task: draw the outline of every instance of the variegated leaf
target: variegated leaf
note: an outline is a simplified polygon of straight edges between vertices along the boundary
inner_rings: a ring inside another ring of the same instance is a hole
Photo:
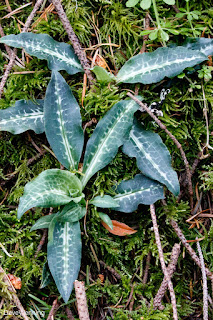
[[[40,289],[42,289],[52,282],[54,281],[49,269],[48,262],[46,261],[43,266],[42,274],[42,278],[40,286]]]
[[[79,203],[71,202],[65,206],[61,211],[57,218],[57,221],[62,222],[68,222],[72,223],[77,221],[84,217],[86,213],[86,202],[84,206],[82,203]]]
[[[47,215],[42,217],[36,221],[34,225],[32,227],[30,231],[33,231],[38,229],[42,229],[49,228],[50,223],[55,216],[57,214],[50,214],[52,215]]]
[[[17,35],[12,34],[4,37],[0,38],[0,43],[3,43],[13,47],[20,48],[24,48],[27,53],[40,59],[44,59],[48,61],[48,66],[50,70],[66,70],[70,74],[74,74],[78,72],[83,72],[83,69],[71,46],[65,43],[61,43],[56,41],[47,34],[35,34],[30,32],[28,33],[21,33]]]
[[[79,105],[74,97],[70,88],[62,76],[56,71],[52,73],[52,77],[47,89],[44,104],[44,118],[45,132],[48,140],[58,160],[68,169],[77,170],[82,151],[84,138]]]
[[[111,219],[107,214],[100,212],[98,213],[100,218],[101,218],[102,222],[103,222],[111,229],[113,229],[113,224]]]
[[[38,134],[44,132],[43,113],[43,108],[44,100],[37,100],[34,102],[32,101],[20,100],[15,102],[15,106],[13,106],[3,110],[0,110],[0,131],[6,131],[10,132],[14,134],[19,134],[25,131],[30,130],[34,130]]]
[[[139,82],[145,84],[149,84],[158,82],[165,77],[173,77],[181,73],[185,68],[193,66],[207,60],[207,56],[201,52],[197,50],[191,50],[184,47],[177,46],[179,47],[171,48],[165,47],[159,48],[153,52],[149,53],[138,54],[126,62],[119,72],[117,76],[117,82],[130,83],[135,83]]]
[[[117,207],[119,206],[115,200],[110,196],[109,195],[105,195],[102,197],[103,196],[98,196],[94,198],[94,199],[89,202],[97,207],[102,208],[112,208]]]
[[[74,197],[77,197],[81,195],[82,189],[81,183],[79,179],[71,172],[58,169],[50,169],[43,172],[31,182],[27,183],[24,189],[24,195],[20,199],[18,210],[18,218],[20,219],[25,212],[33,207],[44,207],[46,208],[51,207],[55,207],[66,204],[72,201]]]
[[[81,235],[79,222],[72,223],[66,222],[56,222],[53,233],[53,240],[48,242],[47,250],[47,254],[48,264],[52,275],[59,291],[61,295],[66,303],[68,301],[73,288],[73,282],[77,279],[80,268],[81,262],[81,251],[82,247],[81,242]]]
[[[159,135],[151,131],[145,130],[143,126],[135,120],[128,139],[126,140],[123,146],[123,152],[130,157],[135,157],[137,161],[137,167],[141,170],[143,174],[150,178],[158,181],[163,184],[167,186],[169,190],[177,196],[180,192],[180,188],[178,178],[176,173],[171,166],[171,157],[169,152],[167,148],[163,143]]]
[[[99,122],[87,144],[84,160],[83,171],[84,177],[83,175],[82,182],[84,188],[89,179],[97,172],[101,169],[105,167],[115,156],[117,152],[119,147],[124,143],[125,139],[129,132],[131,128],[133,120],[133,115],[138,109],[138,105],[132,100],[125,100],[117,103],[113,106]]]
[[[213,55],[213,39],[209,38],[205,38],[201,37],[202,38],[187,38],[184,44],[182,45],[188,49],[198,50],[207,56],[212,55]]]
[[[133,179],[121,182],[118,186],[116,192],[117,193],[114,197],[114,201],[115,199],[119,205],[119,207],[113,210],[130,213],[136,210],[139,204],[143,204],[148,205],[152,204],[158,200],[164,198],[163,187],[160,183],[150,179],[141,174],[137,174]]]

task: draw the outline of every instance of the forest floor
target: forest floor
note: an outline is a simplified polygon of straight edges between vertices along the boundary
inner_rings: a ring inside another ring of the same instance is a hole
[[[180,151],[166,132],[162,129],[145,113],[140,116],[146,127],[158,133],[167,147],[172,157],[172,165],[179,177],[181,192],[178,198],[165,190],[165,202],[158,201],[155,206],[161,242],[167,267],[174,245],[180,243],[180,251],[176,248],[177,261],[172,260],[175,271],[172,278],[176,299],[179,319],[203,319],[203,276],[200,268],[192,258],[191,248],[195,251],[198,259],[197,242],[199,242],[206,267],[213,273],[213,167],[212,163],[213,131],[212,111],[213,101],[212,60],[209,56],[209,61],[187,73],[183,73],[172,79],[167,78],[155,84],[136,84],[122,85],[95,83],[90,87],[82,73],[72,76],[62,72],[81,107],[81,113],[87,140],[92,133],[96,124],[115,103],[126,97],[127,90],[142,96],[147,105],[160,101],[161,89],[170,89],[170,92],[159,106],[163,116],[159,117],[161,121],[176,138],[182,146],[190,166],[193,192],[190,197],[185,166]],[[94,208],[89,209],[85,219],[81,220],[81,231],[83,244],[81,268],[78,279],[85,282],[87,300],[90,319],[139,320],[164,320],[173,318],[172,308],[169,291],[162,295],[162,310],[156,309],[153,301],[164,277],[161,267],[158,250],[153,229],[149,206],[141,205],[132,213],[122,213],[107,209],[109,217],[125,224],[138,231],[132,235],[121,237],[112,234],[104,228]],[[49,209],[32,209],[19,220],[17,218],[17,209],[25,184],[44,170],[61,167],[51,151],[45,134],[35,134],[32,130],[16,135],[6,132],[0,132],[0,265],[5,272],[21,279],[21,289],[17,289],[17,294],[25,310],[29,312],[29,319],[79,319],[74,289],[68,303],[64,303],[53,281],[41,289],[43,267],[47,259],[46,247],[47,235],[46,229],[30,231],[31,227],[40,216],[48,213]],[[213,38],[213,10],[211,1],[193,1],[181,0],[175,1],[175,5],[169,5],[170,1],[157,0],[152,3],[149,9],[141,9],[140,2],[128,0],[136,6],[129,7],[126,0],[63,0],[62,3],[69,21],[85,51],[90,64],[102,66],[116,75],[118,71],[127,60],[138,53],[151,52],[162,46],[182,45],[187,37],[200,37]],[[0,109],[6,109],[20,99],[43,99],[51,75],[46,62],[30,56],[18,48],[18,57],[7,79],[0,101]],[[86,189],[87,196],[102,195],[117,182],[123,179],[132,179],[139,171],[134,160],[129,158],[120,151],[109,165],[93,176]],[[0,3],[0,22],[5,35],[18,34],[32,11],[35,1],[7,0]],[[37,12],[28,31],[48,34],[56,40],[70,44],[67,34],[53,5],[43,0],[43,5]],[[14,303],[4,277],[4,273],[0,273],[0,319],[23,319]],[[9,60],[9,53],[1,43],[0,48],[0,66],[1,80]],[[208,277],[208,309],[209,319],[213,319],[213,275],[211,281]],[[153,32],[159,22],[166,33]],[[157,4],[158,16],[157,21],[153,3]],[[178,232],[178,225],[187,241]]]

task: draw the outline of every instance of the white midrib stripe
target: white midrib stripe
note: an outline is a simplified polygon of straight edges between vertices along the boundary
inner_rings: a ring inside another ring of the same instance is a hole
[[[150,193],[151,189],[149,186],[149,188],[139,189],[140,190],[135,190],[132,192],[133,191],[126,192],[123,194],[119,194],[114,197],[115,200],[124,199],[122,198],[134,196],[135,194],[138,195],[136,194],[141,193],[147,191],[149,191]]]
[[[63,142],[64,145],[67,152],[68,158],[69,163],[73,170],[75,167],[75,162],[72,156],[71,149],[71,147],[68,141],[66,133],[66,130],[63,123],[62,112],[61,104],[57,103],[59,112],[60,114],[59,119],[61,131],[61,135]],[[55,87],[56,89],[56,96],[59,97],[60,97],[60,91],[56,83]]]
[[[31,48],[29,49],[35,48],[35,50],[37,50],[47,54],[51,56],[53,56],[61,60],[66,62],[66,63],[79,69],[82,69],[81,65],[74,60],[74,59],[70,57],[68,58],[65,56],[61,54],[57,51],[56,52],[51,50],[47,48],[41,48],[37,43],[36,47],[35,44],[32,48],[27,42],[25,43],[24,43],[20,41],[16,41],[19,46],[20,45],[22,47]],[[10,42],[14,43],[15,41],[13,40],[7,40],[5,43],[9,45],[10,45]]]
[[[134,135],[132,131],[130,133],[130,137],[134,142],[138,148],[144,155],[145,157],[158,172],[169,184],[169,185],[173,186],[173,185],[170,180],[167,179],[167,175],[161,171],[159,166],[152,160],[151,156],[147,153],[146,152],[143,147],[141,143],[139,141]]]
[[[68,236],[69,230],[69,223],[67,222],[65,222],[63,232],[63,245],[64,253],[65,253],[67,254],[63,254],[64,259],[61,261],[63,261],[64,269],[65,273],[68,274],[69,258],[68,251],[69,253],[69,234]],[[64,280],[66,281],[65,278]]]
[[[149,73],[154,70],[163,68],[167,66],[170,66],[174,64],[178,64],[182,62],[189,62],[194,60],[195,58],[196,60],[196,56],[194,56],[190,58],[179,59],[170,61],[166,61],[166,62],[160,65],[156,65],[155,63],[154,65],[147,67],[143,67],[142,65],[142,68],[137,70],[138,71],[128,73],[124,75],[119,78],[117,78],[121,81],[123,81],[130,78],[134,78],[136,76],[141,74],[142,75],[146,74],[147,72]]]
[[[26,201],[28,202],[23,206],[23,210],[21,211],[26,210],[23,212],[25,212],[31,208],[33,207],[31,207],[29,208],[29,202],[33,201],[31,200],[36,200],[50,194],[52,195],[53,194],[58,196],[58,195],[70,197],[66,193],[59,190],[53,189],[49,190],[45,190],[44,192],[38,194],[37,198],[35,194],[35,198],[36,197],[35,199],[32,195],[30,198],[31,199]],[[26,208],[27,208],[29,209],[25,209]],[[71,197],[70,198],[71,200]]]
[[[3,124],[7,124],[9,122],[14,122],[19,121],[23,119],[23,120],[34,119],[36,120],[36,118],[41,118],[43,117],[43,113],[39,113],[41,114],[34,114],[26,116],[17,116],[16,118],[5,120],[0,120],[0,125]]]
[[[91,176],[90,175],[93,170],[93,169],[96,164],[97,159],[99,156],[102,150],[109,139],[111,135],[111,134],[116,126],[120,121],[125,114],[131,109],[134,104],[134,102],[130,101],[129,106],[125,111],[124,113],[121,113],[120,117],[116,119],[116,121],[113,126],[108,132],[105,138],[102,143],[98,145],[98,148],[95,154],[92,159],[92,163],[91,165],[91,161],[89,166],[84,174],[82,181],[82,184],[83,188],[84,188],[88,180]]]

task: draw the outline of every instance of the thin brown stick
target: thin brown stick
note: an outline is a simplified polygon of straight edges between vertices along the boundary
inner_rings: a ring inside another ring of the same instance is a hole
[[[10,59],[10,61],[6,68],[5,72],[2,78],[0,85],[0,98],[1,100],[1,96],[3,92],[5,84],[12,68],[14,64],[17,51],[18,50],[14,49],[11,54]]]
[[[72,313],[68,306],[66,306],[65,310],[67,315],[67,319],[71,320],[75,320],[75,318],[74,318]]]
[[[10,60],[9,64],[8,64],[4,74],[1,81],[0,86],[0,100],[4,89],[4,87],[6,83],[7,79],[14,64],[16,56],[17,50],[15,49],[13,50],[11,50]],[[27,32],[28,29],[37,11],[41,5],[43,1],[44,0],[38,0],[35,5],[31,13],[27,19],[27,20],[24,27],[23,26],[22,32]]]
[[[146,50],[146,42],[148,41],[149,37],[149,35],[144,35],[143,38],[143,45],[139,53],[141,54],[145,52]],[[144,30],[149,30],[150,26],[150,16],[148,12],[147,11],[145,18],[144,17],[145,21],[145,26]]]
[[[84,70],[87,75],[90,84],[94,82],[94,79],[90,70],[90,66],[85,53],[80,44],[79,40],[74,31],[70,23],[64,10],[62,5],[59,0],[52,0],[53,5],[54,5],[60,19],[65,29],[72,44],[75,52],[80,61],[82,66]]]
[[[105,262],[101,261],[99,261],[101,265],[103,265],[106,269],[112,273],[113,276],[114,274],[115,278],[118,278],[116,279],[121,280],[121,277],[119,273],[118,275],[118,272],[114,269],[106,264]]]
[[[10,5],[9,0],[5,0],[5,2],[9,12],[12,12],[12,10]]]
[[[36,252],[34,256],[36,258],[39,252],[42,248],[44,244],[47,237],[48,231],[48,229],[43,229],[43,234],[38,246],[36,250]]]
[[[171,219],[170,222],[171,225],[175,231],[178,237],[181,241],[183,245],[187,250],[194,261],[200,268],[202,267],[201,262],[199,258],[196,253],[189,244],[188,244],[186,239],[178,225],[177,222]],[[206,267],[205,266],[205,270],[208,277],[213,281],[213,273]]]
[[[12,51],[11,53],[12,49],[11,51],[10,47],[5,44],[4,45],[6,50],[9,56],[11,56],[11,55]],[[0,25],[0,36],[3,37],[5,36],[4,31],[1,25],[1,22]]]
[[[140,101],[133,95],[129,92],[126,94],[137,103],[140,107],[146,111],[159,126],[161,129],[165,131],[175,144],[180,151],[186,170],[187,177],[188,181],[188,188],[190,199],[190,206],[192,210],[193,208],[193,190],[191,178],[191,174],[189,164],[184,151],[183,150],[182,146],[176,138],[172,134],[167,128],[152,112],[145,104]]]
[[[150,205],[150,210],[155,236],[156,243],[158,248],[159,256],[160,261],[162,270],[164,274],[164,276],[168,284],[171,300],[173,311],[173,318],[174,320],[178,320],[177,308],[176,303],[176,299],[174,290],[173,285],[170,278],[165,264],[162,247],[161,244],[159,232],[157,222],[155,211],[155,207],[152,203],[152,205]]]
[[[2,297],[0,304],[0,311],[4,303],[5,299],[3,298]]]
[[[75,290],[76,294],[77,306],[79,317],[80,320],[90,320],[89,315],[89,313],[87,303],[86,294],[85,289],[84,282],[83,282],[76,280],[74,283]]]
[[[201,268],[203,283],[203,320],[208,320],[208,295],[207,278],[206,273],[204,260],[202,252],[199,241],[197,243],[197,249],[198,251],[201,264]]]
[[[143,278],[142,283],[145,284],[147,283],[149,270],[150,266],[151,256],[151,251],[149,251],[146,259],[146,263],[145,267],[144,274]]]
[[[58,299],[57,297],[53,302],[51,309],[47,318],[47,320],[52,320],[54,319],[54,315],[55,315],[59,306]]]
[[[180,244],[175,244],[172,250],[170,261],[170,262],[167,268],[168,274],[170,278],[171,278],[176,269],[176,267],[178,259],[180,252]],[[166,278],[164,276],[164,278],[158,291],[154,299],[153,304],[154,308],[157,309],[157,308],[162,309],[163,307],[161,303],[167,289],[168,285]]]
[[[43,229],[43,234],[38,246],[36,252],[34,256],[36,258],[39,252],[42,248],[46,240],[48,233],[48,229]],[[53,212],[53,207],[51,207],[49,211],[49,214],[47,215],[51,215]]]
[[[10,281],[7,276],[3,268],[0,265],[0,273],[2,273],[4,274],[3,281],[7,284],[8,288],[11,292],[12,299],[14,303],[19,310],[20,311],[20,315],[22,316],[24,320],[29,320],[29,319],[24,308],[23,307],[17,295],[16,296],[16,292]]]

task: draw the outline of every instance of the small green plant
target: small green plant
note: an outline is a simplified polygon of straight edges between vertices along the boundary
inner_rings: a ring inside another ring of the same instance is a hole
[[[83,70],[71,47],[67,44],[57,42],[47,35],[43,34],[22,33],[18,35],[12,35],[1,38],[0,42],[19,48],[24,48],[26,52],[41,59],[47,59],[49,67],[52,71],[52,76],[47,89],[45,99],[32,102],[23,100],[16,102],[15,107],[11,107],[5,110],[0,110],[0,129],[17,134],[30,129],[38,133],[45,132],[50,145],[57,158],[67,170],[51,169],[44,171],[37,177],[26,185],[18,207],[18,218],[20,219],[24,213],[33,207],[54,207],[59,208],[58,212],[41,218],[36,222],[32,229],[48,228],[48,237],[47,258],[49,267],[59,291],[66,303],[69,298],[73,287],[73,283],[78,276],[81,263],[81,236],[79,220],[86,214],[87,203],[98,208],[111,208],[116,211],[125,212],[132,212],[136,210],[139,204],[149,205],[164,197],[163,184],[175,195],[179,195],[179,184],[176,172],[171,168],[171,158],[169,153],[158,134],[147,130],[137,119],[134,115],[139,108],[138,104],[132,100],[120,100],[103,116],[86,145],[82,171],[78,170],[84,143],[84,137],[81,120],[80,108],[69,86],[58,71],[63,69],[72,75]],[[100,67],[92,68],[100,82],[107,83],[113,81],[117,83],[155,83],[166,77],[173,77],[181,73],[185,68],[193,66],[207,60],[206,50],[212,50],[212,40],[206,39],[210,41],[186,47],[160,48],[152,53],[139,54],[125,63],[118,73],[116,77]],[[89,180],[100,170],[107,166],[116,155],[121,145],[123,153],[132,158],[136,158],[138,168],[141,172],[131,180],[123,181],[107,194],[90,199],[85,199],[84,191]],[[105,213],[99,212],[100,218],[112,229],[112,221]]]
[[[169,27],[170,26],[167,22],[167,26],[164,22],[164,27],[162,27],[162,23],[160,21],[156,0],[128,0],[126,4],[127,7],[133,7],[137,5],[140,1],[140,5],[143,10],[148,10],[153,4],[153,7],[157,24],[157,28],[153,30],[146,30],[142,32],[141,31],[141,35],[145,35],[149,34],[149,38],[150,40],[154,40],[158,38],[158,37],[163,41],[164,45],[169,40],[169,36],[167,32],[174,34],[179,34],[179,32]],[[174,5],[175,4],[175,0],[163,0],[166,4],[170,5]]]

